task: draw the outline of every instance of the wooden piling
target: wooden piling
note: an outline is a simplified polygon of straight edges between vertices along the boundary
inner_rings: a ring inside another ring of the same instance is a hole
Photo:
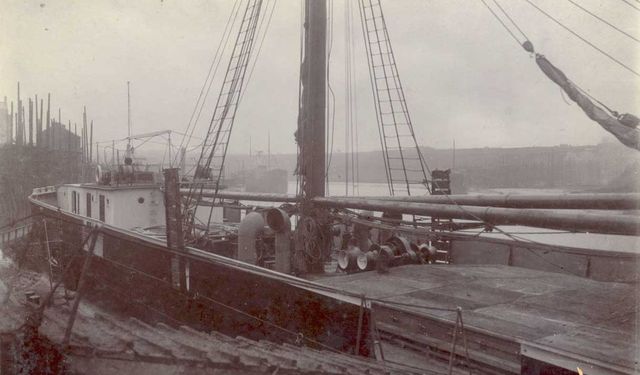
[[[93,120],[91,120],[90,128],[89,147],[89,163],[92,163],[93,157]]]
[[[43,113],[43,106],[44,102],[42,97],[40,100],[40,112],[38,128],[38,135],[39,133],[38,140],[38,144],[40,147],[44,147],[43,136],[43,118],[44,120]]]
[[[87,138],[87,123],[86,110],[86,106],[83,106],[83,114],[82,135],[82,161],[86,163],[87,159],[87,146],[86,142]]]
[[[35,95],[34,104],[35,125],[34,134],[34,146],[38,146],[39,142],[39,130],[38,132],[39,125],[38,104],[38,100],[37,95]]]
[[[33,102],[31,98],[29,98],[28,101],[28,108],[29,112],[28,127],[29,127],[28,140],[29,146],[33,146]]]
[[[16,103],[17,107],[16,110],[16,142],[17,144],[21,144],[22,138],[20,131],[19,131],[22,123],[21,120],[21,110],[20,89],[20,82],[17,82],[17,98]]]
[[[13,136],[14,116],[14,104],[12,100],[11,105],[11,110],[10,119],[8,136],[9,144],[13,143]]]
[[[11,143],[10,142],[9,134],[10,134],[9,130],[9,126],[11,122],[10,118],[9,109],[9,104],[8,100],[6,96],[4,96],[4,101],[6,108],[7,112],[6,117],[6,128],[5,130],[7,138],[7,143]]]
[[[21,143],[22,145],[26,145],[26,139],[27,141],[26,134],[26,123],[25,108],[23,104],[21,104]]]
[[[48,149],[52,148],[51,147],[51,141],[50,112],[50,93],[48,93],[47,96],[47,104],[46,125],[46,130],[47,128],[45,143],[45,147]]]

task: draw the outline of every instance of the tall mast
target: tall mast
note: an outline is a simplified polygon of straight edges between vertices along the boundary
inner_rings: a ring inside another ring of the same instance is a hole
[[[301,83],[302,87],[299,114],[297,140],[301,149],[299,164],[299,172],[303,178],[302,191],[305,198],[321,197],[325,195],[325,129],[326,93],[326,37],[327,15],[326,0],[305,0],[304,53],[301,69]]]
[[[130,94],[130,83],[131,82],[127,81],[127,121],[128,131],[127,152],[127,156],[129,157],[133,156],[131,154],[131,115]]]
[[[127,81],[127,111],[128,109],[127,115],[128,135],[129,139],[131,136],[131,115],[130,96],[130,83],[131,82]]]

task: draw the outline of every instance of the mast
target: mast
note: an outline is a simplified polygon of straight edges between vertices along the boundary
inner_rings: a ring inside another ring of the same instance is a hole
[[[128,132],[127,149],[126,156],[128,157],[132,157],[131,146],[131,115],[130,94],[130,81],[127,81],[127,120]]]
[[[327,21],[326,0],[305,0],[304,53],[301,69],[301,94],[297,138],[300,148],[299,172],[303,180],[302,193],[305,198],[321,197],[325,195],[325,129],[326,93],[326,31]]]
[[[327,67],[326,46],[327,11],[326,0],[305,0],[304,7],[305,18],[304,22],[303,49],[300,73],[300,94],[298,126],[295,136],[299,149],[297,172],[301,188],[298,198],[302,198],[299,221],[296,227],[296,246],[303,246],[305,250],[296,252],[292,260],[295,269],[303,273],[310,272],[314,273],[323,271],[323,263],[328,256],[330,234],[326,211],[314,209],[313,198],[325,196],[325,140],[326,82]],[[316,232],[323,233],[319,236]]]
[[[132,137],[131,136],[131,114],[130,95],[130,83],[131,82],[127,81],[127,118],[128,134],[128,138]]]

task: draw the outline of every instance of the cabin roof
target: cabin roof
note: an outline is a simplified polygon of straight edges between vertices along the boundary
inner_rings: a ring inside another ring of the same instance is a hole
[[[100,185],[96,183],[78,183],[74,184],[64,184],[60,186],[67,187],[71,187],[75,188],[95,190],[112,191],[140,190],[159,189],[159,184],[124,184],[113,186],[115,185]]]

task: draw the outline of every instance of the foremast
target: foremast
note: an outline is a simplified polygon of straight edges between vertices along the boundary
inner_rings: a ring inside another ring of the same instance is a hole
[[[304,24],[300,74],[300,90],[298,124],[295,138],[299,148],[297,172],[299,185],[298,195],[299,199],[300,220],[296,230],[296,245],[295,268],[299,271],[320,271],[326,254],[328,241],[326,212],[313,206],[311,199],[325,196],[325,181],[326,175],[325,154],[327,63],[326,47],[327,9],[326,0],[304,0]]]

